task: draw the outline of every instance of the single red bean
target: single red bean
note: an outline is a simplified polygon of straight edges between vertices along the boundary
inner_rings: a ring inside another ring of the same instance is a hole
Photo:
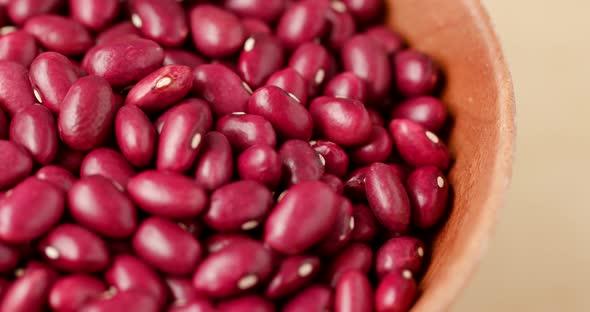
[[[326,173],[322,176],[320,180],[321,181],[325,183],[332,188],[334,192],[340,195],[342,195],[344,191],[344,183],[338,176],[331,174]]]
[[[244,28],[245,31],[247,36],[249,36],[258,33],[263,33],[270,34],[273,32],[270,28],[267,23],[262,20],[254,18],[247,18],[247,17],[241,19],[241,23]]]
[[[363,242],[369,243],[376,237],[378,229],[378,225],[374,215],[370,208],[363,204],[354,204],[353,207],[353,216],[355,225],[353,230],[351,239],[354,241]]]
[[[197,291],[201,292],[215,298],[223,298],[239,294],[251,289],[258,285],[263,283],[269,277],[272,272],[272,255],[271,251],[258,241],[251,240],[249,241],[242,241],[231,244],[205,258],[197,268],[193,278],[193,283]]]
[[[365,185],[368,202],[378,221],[389,230],[398,233],[403,233],[407,231],[410,221],[411,209],[408,195],[401,179],[388,165],[381,163],[375,163],[370,166],[366,176],[366,181]]]
[[[373,251],[367,245],[360,243],[352,243],[336,255],[332,260],[327,270],[326,279],[330,286],[335,287],[339,282],[343,274],[351,270],[357,270],[366,273],[370,271],[373,264]]]
[[[412,98],[405,101],[393,109],[392,114],[392,119],[409,119],[419,124],[429,131],[437,132],[441,129],[445,122],[447,113],[443,103],[437,98],[429,96],[421,96]]]
[[[356,33],[356,26],[354,18],[352,14],[346,10],[346,6],[340,1],[331,1],[331,8],[326,13],[326,17],[329,22],[328,44],[334,49],[338,49],[351,37]]]
[[[310,95],[316,94],[321,85],[326,81],[330,79],[329,75],[331,71],[330,66],[331,68],[332,57],[326,48],[320,44],[312,42],[308,42],[298,47],[291,56],[289,60],[288,66],[296,70],[301,76],[307,80],[308,84],[308,91]],[[305,0],[309,2],[311,0]]]
[[[85,29],[83,25],[74,20],[64,17],[50,14],[34,16],[27,20],[23,27],[23,29],[34,36],[40,44],[48,50],[57,52],[67,56],[73,56],[80,55],[91,47],[94,42],[89,32]]]
[[[388,97],[392,78],[389,61],[385,49],[379,45],[367,35],[361,34],[354,36],[344,43],[341,52],[342,65],[345,71],[352,72],[360,78],[365,80],[367,84],[367,90],[368,102],[373,104],[380,101],[384,98]]]
[[[195,179],[198,184],[208,190],[214,190],[230,182],[233,175],[233,158],[231,145],[227,138],[222,133],[211,131],[204,136],[202,146],[197,161],[195,172]]]
[[[283,66],[285,59],[283,48],[279,40],[270,34],[256,33],[247,38],[245,42],[237,64],[237,68],[238,72],[242,78],[250,87],[255,88],[262,86],[269,77]]]
[[[36,172],[35,177],[39,179],[48,181],[61,188],[65,191],[69,190],[76,180],[76,177],[68,170],[62,167],[54,165],[48,165],[43,167]]]
[[[154,298],[144,291],[135,289],[119,292],[110,297],[93,301],[83,306],[79,311],[82,312],[155,312],[159,311],[159,306],[155,298]]]
[[[0,302],[0,311],[21,312],[40,312],[44,310],[48,295],[51,287],[57,278],[57,273],[43,265],[29,265],[22,275],[9,285],[5,291]]]
[[[27,69],[22,65],[16,62],[0,60],[0,81],[3,81],[0,85],[0,108],[9,115],[13,115],[25,107],[31,105],[35,102],[35,98],[33,94],[33,90],[29,81]]]
[[[105,79],[95,76],[86,76],[76,81],[69,90],[60,105],[60,111],[58,119],[58,128],[61,138],[66,144],[72,148],[83,151],[93,149],[101,145],[105,140],[111,126],[116,110],[114,94],[109,84]]]
[[[448,200],[449,184],[443,174],[438,168],[431,166],[417,168],[409,177],[406,182],[408,193],[412,207],[412,223],[419,228],[424,229],[431,227],[438,223],[441,219],[445,212]]]
[[[120,1],[116,0],[69,0],[69,13],[72,18],[91,30],[96,31],[102,30],[116,18],[119,13]]]
[[[422,241],[413,237],[402,236],[391,238],[380,247],[376,255],[376,272],[381,278],[392,272],[401,272],[404,270],[408,270],[415,274],[419,272],[423,261],[424,253],[424,245]]]
[[[248,244],[252,242],[252,238],[243,234],[227,233],[218,233],[220,232],[209,235],[205,242],[205,247],[208,254],[210,254],[218,252],[233,244]]]
[[[239,155],[237,162],[238,170],[240,178],[244,180],[252,180],[257,181],[265,185],[271,189],[275,189],[278,185],[280,181],[282,168],[282,163],[279,154],[270,146],[258,144],[260,145],[254,145],[247,149]]]
[[[119,149],[126,159],[133,165],[137,167],[145,167],[152,163],[155,152],[157,141],[157,134],[156,130],[147,116],[141,109],[133,105],[125,105],[118,110],[115,119],[115,134]]]
[[[280,137],[293,139],[308,140],[312,137],[313,123],[310,113],[298,101],[289,95],[289,93],[278,87],[274,86],[265,86],[258,89],[251,97],[248,104],[248,113],[263,116],[271,123]]]
[[[344,189],[344,193],[349,197],[355,200],[364,201],[366,200],[365,182],[366,176],[369,168],[367,165],[366,167],[362,167],[350,173],[345,181]]]
[[[407,270],[402,272],[392,272],[384,277],[379,284],[375,292],[375,308],[377,312],[403,312],[408,311],[414,302],[417,294],[417,286],[410,271]]]
[[[384,119],[383,118],[380,113],[373,109],[367,109],[369,113],[369,115],[373,124],[379,126],[384,127],[385,125]]]
[[[413,97],[428,94],[432,92],[436,86],[440,78],[438,68],[432,59],[427,55],[415,50],[404,50],[395,54],[393,58],[393,66],[395,81],[398,91],[403,95],[407,97]]]
[[[124,254],[114,257],[109,268],[105,273],[105,280],[116,288],[119,292],[123,292],[137,290],[148,293],[157,303],[158,308],[162,306],[167,302],[168,292],[164,283],[155,271],[143,262],[134,256]]]
[[[39,51],[39,48],[34,37],[25,31],[14,31],[0,37],[0,60],[12,61],[20,64],[26,67],[30,66],[33,60],[37,55]]]
[[[169,289],[172,296],[173,301],[173,305],[184,305],[193,300],[203,299],[202,297],[196,290],[193,286],[192,280],[190,278],[174,276],[169,276],[165,278],[165,282]]]
[[[229,10],[240,16],[245,17],[257,18],[266,22],[272,22],[281,15],[286,5],[286,1],[282,0],[225,0],[223,3],[224,7]]]
[[[54,161],[54,165],[56,165],[66,169],[73,173],[77,175],[81,166],[83,160],[86,155],[82,152],[74,150],[65,145],[60,144],[56,157]]]
[[[41,103],[55,113],[59,113],[59,107],[70,88],[79,77],[75,66],[68,58],[61,54],[54,52],[46,52],[38,55],[32,63],[30,69],[29,76],[37,102]]]
[[[382,162],[388,159],[392,153],[393,145],[392,139],[388,131],[384,127],[373,125],[371,135],[368,140],[363,145],[356,147],[350,151],[350,156],[353,162],[360,165],[369,165],[375,162]]]
[[[107,289],[106,285],[100,280],[92,276],[81,274],[74,274],[59,279],[51,288],[48,299],[49,305],[53,311],[60,312],[74,312],[78,311],[87,303],[100,297]]]
[[[217,306],[218,311],[235,312],[274,312],[275,308],[273,304],[259,295],[248,295],[244,296],[235,298],[220,302]]]
[[[190,10],[189,16],[192,33],[192,38],[197,50],[205,55],[212,57],[223,57],[228,56],[238,51],[245,39],[245,31],[239,20],[234,14],[230,12],[209,4],[198,4]]]
[[[332,311],[333,299],[331,290],[327,286],[319,285],[314,285],[307,288],[299,293],[286,303],[282,311],[285,312],[315,312]]]
[[[352,232],[354,228],[353,209],[351,201],[344,197],[340,197],[340,202],[338,206],[338,210],[335,222],[332,227],[328,235],[315,247],[318,253],[325,255],[332,255],[340,250],[350,241]]]
[[[130,179],[127,188],[130,196],[142,209],[149,213],[164,217],[173,218],[183,218],[194,217],[206,208],[207,202],[207,196],[204,189],[191,179],[180,174],[171,172],[164,172],[149,170],[141,173]]]
[[[10,122],[6,116],[6,115],[2,109],[0,107],[0,140],[3,140],[8,138],[9,130],[9,124]]]
[[[218,311],[214,307],[208,300],[202,299],[194,299],[184,304],[180,305],[173,304],[168,308],[167,312],[214,312]]]
[[[326,18],[328,7],[327,2],[321,1],[306,0],[300,1],[290,6],[280,18],[276,27],[276,34],[286,47],[290,49],[294,49],[305,43],[321,38],[328,29],[328,22]]]
[[[103,77],[115,88],[122,88],[137,82],[160,67],[164,58],[164,51],[158,44],[153,41],[144,39],[128,39],[118,42],[105,43],[92,48],[86,53],[82,62],[82,68],[92,75]]]
[[[310,255],[296,255],[284,259],[281,263],[273,277],[268,284],[265,291],[265,296],[272,299],[282,298],[291,294],[309,284],[316,276],[319,272],[320,266],[320,260],[318,257]]]
[[[55,118],[48,109],[41,105],[36,104],[25,107],[13,116],[10,126],[10,140],[25,148],[26,151],[30,153],[35,161],[41,164],[47,164],[53,161],[57,153],[58,145],[58,139],[57,128]]]
[[[62,0],[10,0],[6,5],[7,12],[9,17],[16,25],[20,25],[32,17],[42,14],[55,12],[61,7],[64,1]]]
[[[258,115],[237,113],[233,113],[222,117],[217,121],[216,130],[220,132],[227,137],[233,148],[238,152],[243,151],[254,145],[266,145],[274,148],[276,144],[276,135],[272,125],[266,118]]]
[[[18,264],[20,256],[20,252],[16,247],[0,242],[0,273],[7,273],[15,269]],[[1,293],[0,296],[1,298]]]
[[[332,97],[341,98],[347,98],[360,101],[361,102],[365,102],[367,97],[367,93],[365,81],[353,73],[351,72],[344,72],[333,77],[327,84],[324,90],[324,95]]]
[[[210,103],[212,111],[217,115],[221,116],[235,112],[242,112],[246,111],[251,91],[247,85],[243,82],[237,74],[227,67],[220,64],[204,64],[194,69],[193,74],[193,91],[197,96],[201,97]]]
[[[378,0],[342,0],[346,7],[355,17],[359,22],[364,23],[368,22],[372,20],[378,16],[382,11],[382,2]]]
[[[307,142],[299,140],[287,140],[281,147],[279,153],[283,166],[282,178],[290,185],[295,185],[307,181],[319,180],[324,173],[324,169],[325,161],[322,156],[315,151]]]
[[[437,135],[414,122],[407,119],[393,119],[389,125],[389,130],[392,136],[400,156],[409,164],[415,167],[426,166],[431,165],[435,166],[441,170],[446,170],[450,162],[450,157],[447,149],[444,143]]]
[[[396,53],[404,48],[404,42],[400,35],[386,26],[378,25],[380,26],[374,26],[366,30],[366,34],[374,40],[378,44],[382,46],[386,51],[389,55]]]
[[[335,290],[334,301],[334,312],[373,312],[373,294],[371,285],[365,272],[353,270],[343,274],[338,283]]]
[[[308,89],[307,80],[293,68],[286,68],[276,72],[270,76],[265,85],[273,85],[278,87],[288,92],[291,96],[296,98],[302,105],[307,106]]]
[[[96,44],[99,45],[108,44],[123,41],[138,39],[140,38],[140,31],[129,21],[124,21],[119,23],[115,24],[104,30],[98,34],[96,40]]]
[[[164,1],[160,0],[133,0],[129,3],[131,15],[131,19],[135,26],[140,29],[142,33],[146,38],[151,39],[165,46],[179,46],[186,40],[189,31],[188,26],[182,6],[178,1],[168,0]]]
[[[193,69],[201,65],[206,63],[206,60],[194,53],[187,51],[179,49],[168,49],[164,51],[164,59],[163,64],[164,66],[171,65],[182,65],[187,66]]]
[[[135,171],[133,168],[121,154],[115,150],[107,148],[99,148],[87,154],[81,165],[80,172],[81,177],[96,175],[104,176],[113,182],[118,189],[124,190],[130,178],[135,175]]]
[[[325,162],[325,172],[331,173],[340,177],[344,176],[348,171],[349,158],[345,151],[338,145],[333,142],[324,140],[319,140],[315,141],[311,141],[310,144],[316,152],[322,156]]]
[[[362,102],[356,100],[328,97],[325,96],[314,99],[311,104],[309,110],[314,122],[314,126],[323,136],[337,144],[347,146],[352,146],[362,144],[370,138],[372,128],[372,124],[368,112]]]
[[[23,181],[13,188],[0,204],[0,239],[5,242],[12,243],[25,243],[37,238],[42,235],[57,223],[63,213],[65,204],[65,196],[63,191],[58,187],[49,182],[31,177]]]

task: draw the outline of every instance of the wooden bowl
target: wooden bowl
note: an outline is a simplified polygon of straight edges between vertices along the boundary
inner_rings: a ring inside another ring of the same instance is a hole
[[[387,0],[387,23],[408,40],[409,45],[434,57],[445,73],[446,85],[443,95],[453,120],[449,138],[449,148],[455,160],[449,176],[454,192],[452,208],[448,221],[434,237],[431,248],[430,263],[420,285],[421,294],[412,312],[447,311],[472,275],[487,247],[497,220],[498,210],[503,206],[511,175],[515,136],[515,111],[511,78],[499,44],[488,16],[478,0]]]

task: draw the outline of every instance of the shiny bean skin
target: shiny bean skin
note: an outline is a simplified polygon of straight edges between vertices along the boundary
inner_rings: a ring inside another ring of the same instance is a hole
[[[269,282],[265,292],[265,296],[272,299],[282,298],[295,292],[307,285],[316,277],[320,269],[320,258],[310,255],[297,255],[286,258],[282,261],[273,277]]]
[[[174,304],[170,306],[166,312],[214,312],[218,311],[214,307],[210,302],[204,299],[193,299],[184,304],[180,305]]]
[[[308,91],[308,87],[306,79],[293,68],[285,68],[272,74],[267,81],[265,85],[273,85],[278,87],[286,91],[291,95],[295,97],[302,105],[307,106]]]
[[[98,34],[96,40],[96,44],[99,45],[108,44],[123,41],[138,39],[140,38],[140,31],[133,25],[131,21],[125,21],[115,24],[104,30]]]
[[[388,54],[393,54],[403,49],[404,47],[404,42],[400,35],[392,30],[386,26],[374,26],[366,30],[366,34],[374,40],[385,49]]]
[[[248,107],[248,113],[262,116],[266,118],[273,126],[279,137],[293,139],[298,139],[308,141],[311,137],[313,129],[313,122],[310,114],[299,101],[291,97],[287,91],[275,86],[264,86],[255,91],[249,100]]]
[[[424,229],[432,227],[439,222],[446,211],[449,191],[449,183],[440,170],[432,166],[417,168],[408,178],[406,182],[406,186],[412,207],[412,223],[419,228]]]
[[[279,154],[270,146],[258,144],[260,145],[254,145],[247,149],[239,155],[237,162],[238,172],[241,179],[258,181],[271,189],[275,189],[278,185],[280,181],[282,172],[282,163]]]
[[[353,73],[351,72],[344,72],[333,77],[327,84],[324,90],[324,95],[332,97],[340,97],[347,98],[360,101],[361,102],[365,102],[367,97],[367,89],[365,81]]]
[[[155,153],[158,135],[153,125],[145,113],[139,107],[132,105],[125,105],[118,110],[115,119],[114,130],[119,149],[123,155],[130,163],[136,167],[145,167],[152,163]]]
[[[80,172],[80,177],[86,177],[94,175],[100,175],[112,181],[119,190],[124,190],[130,178],[135,175],[135,170],[119,152],[115,150],[107,148],[100,148],[94,150],[86,155],[81,165]]]
[[[281,147],[279,153],[283,166],[282,178],[290,185],[294,185],[307,181],[312,181],[319,180],[324,173],[324,160],[307,142],[299,140],[287,140]]]
[[[421,96],[409,99],[403,102],[394,108],[391,115],[393,119],[409,119],[419,124],[429,131],[437,132],[441,129],[445,122],[447,113],[443,103],[437,98],[429,96]]]
[[[177,173],[148,170],[141,173],[133,177],[129,182],[127,188],[130,196],[137,205],[147,212],[156,215],[169,218],[185,218],[194,217],[201,213],[206,207],[207,203],[207,196],[204,189],[191,179],[187,177]]]
[[[0,273],[7,273],[12,270],[14,270],[18,264],[20,256],[20,252],[16,247],[0,242]],[[0,292],[0,299],[2,294]]]
[[[253,18],[246,18],[241,18],[241,22],[247,35],[252,35],[258,33],[263,33],[270,34],[273,32],[272,31],[268,25],[268,24],[263,21],[259,19]]]
[[[198,55],[191,52],[178,49],[167,49],[163,52],[165,53],[163,64],[164,66],[171,65],[182,65],[187,66],[193,69],[201,65],[206,64],[206,60]]]
[[[195,176],[196,182],[207,190],[214,190],[230,182],[233,175],[233,158],[231,145],[227,138],[222,133],[211,131],[204,136],[202,146],[196,163]]]
[[[418,51],[412,50],[404,50],[395,54],[393,58],[393,68],[395,80],[395,84],[399,92],[406,97],[412,97],[429,94],[434,90],[440,78],[437,66],[430,57]]]
[[[41,180],[45,180],[52,183],[57,186],[61,188],[65,191],[69,190],[76,180],[76,177],[68,170],[62,167],[54,165],[48,165],[41,168],[36,172],[35,177]]]
[[[338,210],[335,222],[332,227],[329,233],[316,247],[317,253],[324,255],[330,255],[339,251],[350,241],[352,232],[354,228],[353,209],[351,201],[344,197],[340,197],[340,202],[338,206]]]
[[[239,20],[234,14],[230,12],[209,4],[200,4],[195,6],[190,10],[189,17],[193,42],[198,51],[207,56],[212,57],[225,57],[237,52],[244,42],[246,35],[245,31]]]
[[[352,146],[362,144],[367,141],[370,137],[372,129],[372,124],[368,112],[361,101],[341,98],[323,97],[318,97],[312,101],[309,110],[314,122],[315,129],[319,131],[323,136],[337,144],[344,146]]]
[[[41,105],[36,104],[25,107],[13,116],[10,126],[10,140],[22,146],[33,158],[37,163],[44,164],[52,163],[57,153],[58,145],[58,139],[57,128],[55,118],[48,109]]]
[[[277,36],[287,48],[294,49],[305,43],[321,38],[328,29],[328,22],[326,18],[328,7],[327,2],[311,0],[300,1],[290,6],[280,18],[276,27],[276,32]]]
[[[86,76],[76,81],[70,88],[60,105],[60,111],[57,124],[62,141],[75,150],[85,151],[93,149],[101,145],[105,140],[110,128],[115,115],[115,98],[112,90],[108,83],[105,79],[95,76]]]
[[[0,202],[0,238],[3,242],[12,243],[25,243],[38,238],[54,226],[61,217],[63,213],[65,204],[65,194],[59,187],[52,184],[52,183],[32,177],[23,181],[13,188],[9,194]]]
[[[275,312],[275,306],[267,300],[260,296],[256,295],[246,295],[248,296],[239,297],[221,302],[216,306],[219,311],[234,312]]]
[[[414,302],[417,295],[417,286],[412,276],[411,272],[407,271],[400,272],[392,272],[384,277],[379,284],[375,292],[375,308],[377,312],[403,312],[408,311]]]
[[[131,0],[129,3],[131,15],[131,19],[135,26],[140,29],[145,38],[151,39],[163,45],[172,47],[181,45],[188,37],[189,29],[182,6],[178,1],[170,0]]]
[[[23,29],[34,36],[41,45],[48,50],[60,53],[67,56],[74,56],[82,54],[91,47],[93,43],[93,39],[89,32],[85,29],[83,25],[74,20],[56,15],[40,15],[28,19],[24,25]]]
[[[369,21],[373,19],[379,15],[382,11],[382,1],[378,0],[342,0],[346,6],[347,10],[351,12],[359,22],[364,23]]]
[[[193,74],[193,93],[197,96],[201,97],[210,103],[212,111],[218,116],[222,116],[236,112],[245,112],[248,105],[248,100],[250,97],[251,91],[247,85],[243,82],[237,74],[227,67],[220,64],[204,64],[194,69]]]
[[[103,29],[115,19],[119,13],[120,5],[120,1],[116,0],[69,0],[69,8],[70,16],[89,29],[94,31],[98,31]]]
[[[344,7],[340,1],[333,1],[331,4],[331,9],[326,12],[326,17],[329,22],[329,26],[330,30],[328,36],[328,44],[334,49],[339,49],[343,44],[347,40],[355,34],[356,30],[356,24],[353,16],[350,12],[346,11],[346,7]]]
[[[394,142],[401,157],[409,164],[415,167],[433,165],[443,171],[447,169],[450,163],[450,157],[447,148],[442,140],[435,134],[425,129],[418,124],[407,119],[393,119],[389,125],[389,130],[392,135]]]
[[[182,305],[196,299],[202,299],[202,297],[196,290],[193,286],[192,280],[189,278],[173,276],[170,276],[165,279],[165,282],[172,296],[173,301],[173,305]]]
[[[31,105],[36,102],[28,76],[27,69],[22,65],[16,62],[0,60],[0,81],[3,81],[0,85],[0,109],[1,109],[10,116],[15,114],[24,107]]]
[[[16,25],[20,25],[32,17],[35,16],[47,13],[52,13],[59,9],[62,5],[64,1],[62,0],[12,0],[6,5],[8,16]]]
[[[373,297],[372,288],[368,278],[365,272],[352,270],[343,274],[336,287],[334,297],[334,312],[373,312]]]
[[[348,172],[349,158],[345,151],[341,147],[335,143],[330,141],[322,140],[315,141],[311,141],[310,144],[316,152],[322,156],[325,162],[325,170],[327,173],[331,173],[340,177],[344,176]]]
[[[369,165],[373,163],[386,161],[392,153],[393,147],[392,139],[388,131],[384,127],[373,125],[372,128],[371,134],[368,141],[350,151],[350,156],[353,162],[359,165]]]
[[[270,147],[275,147],[277,141],[275,131],[271,123],[265,118],[259,115],[234,113],[223,117],[218,120],[216,126],[216,130],[226,136],[234,149],[238,152],[243,151],[254,145],[266,145]]]
[[[317,312],[332,311],[333,301],[332,291],[327,286],[319,285],[314,285],[307,288],[296,295],[292,299],[287,302],[283,308],[282,312]]]
[[[11,283],[5,291],[0,302],[0,311],[21,312],[40,312],[44,311],[47,298],[51,287],[57,278],[57,273],[43,265],[37,265],[35,266],[29,265],[25,270],[23,275],[19,276],[15,281]]]
[[[76,312],[83,306],[90,301],[96,299],[102,295],[107,289],[106,285],[100,280],[92,276],[81,274],[68,275],[70,276],[60,278],[51,288],[48,299],[49,305],[53,311],[60,312]]]
[[[48,108],[54,113],[59,113],[59,105],[63,100],[71,86],[78,80],[79,76],[75,66],[68,58],[61,54],[54,52],[45,52],[38,55],[31,64],[29,75],[31,83],[38,101]]]
[[[406,236],[402,236],[398,237],[393,237],[383,244],[377,251],[375,265],[376,272],[381,278],[392,272],[400,272],[407,270],[415,274],[417,274],[421,268],[425,251],[424,243],[417,238]]]
[[[155,298],[154,298],[144,291],[134,289],[118,292],[111,297],[108,297],[104,299],[99,299],[91,302],[83,306],[79,311],[82,312],[155,312],[159,311],[159,307]]]
[[[373,252],[369,246],[361,243],[353,243],[348,245],[345,249],[341,251],[335,256],[327,269],[326,275],[326,279],[333,288],[337,286],[343,274],[350,270],[357,270],[366,273],[370,271],[373,264]]]
[[[250,87],[255,88],[262,86],[271,75],[282,67],[285,60],[284,52],[280,41],[271,35],[262,33],[257,33],[248,37],[245,42],[237,64],[237,70],[242,78]]]
[[[38,54],[39,48],[34,37],[25,31],[19,30],[0,36],[0,60],[3,60],[15,62],[27,67],[31,64],[33,60]]]
[[[147,112],[160,112],[177,102],[186,96],[192,87],[192,71],[190,67],[182,65],[168,65],[157,70],[147,76],[137,83],[129,92],[126,98],[125,104],[138,106],[143,110]]]
[[[252,238],[244,234],[226,233],[216,233],[207,237],[205,243],[205,247],[208,253],[210,254],[218,252],[233,244],[249,244],[252,242]]]
[[[301,76],[307,80],[310,95],[316,94],[321,85],[326,81],[330,79],[332,57],[326,48],[320,44],[316,43],[311,42],[300,45],[294,52],[289,59],[288,66],[296,70]],[[305,0],[309,2],[311,0]]]
[[[278,18],[285,8],[286,4],[286,0],[225,0],[223,3],[224,7],[238,15],[244,17],[257,18],[267,22],[272,22]]]
[[[354,227],[351,238],[353,241],[370,243],[376,236],[378,229],[378,225],[374,215],[370,208],[363,204],[354,204],[353,209]]]
[[[411,209],[409,198],[405,188],[401,179],[388,165],[381,163],[375,163],[370,166],[366,176],[365,185],[368,203],[373,212],[380,223],[389,230],[398,233],[402,233],[406,232],[410,223]]]

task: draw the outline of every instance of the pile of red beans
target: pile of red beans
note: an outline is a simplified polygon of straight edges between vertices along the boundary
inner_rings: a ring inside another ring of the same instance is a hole
[[[439,135],[447,114],[436,94],[440,79],[438,68],[428,56],[406,47],[399,35],[381,24],[385,8],[381,0],[246,0],[192,1],[158,0],[0,0],[0,60],[0,312],[74,311],[93,312],[327,311],[350,312],[409,310],[417,295],[416,277],[424,270],[425,245],[417,236],[439,223],[446,210],[449,187],[445,174],[451,159]]]

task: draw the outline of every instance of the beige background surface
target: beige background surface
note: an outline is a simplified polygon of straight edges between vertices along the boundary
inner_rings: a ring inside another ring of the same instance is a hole
[[[482,0],[489,10],[500,37],[513,74],[517,103],[518,134],[516,159],[513,181],[507,205],[501,215],[501,220],[491,247],[474,279],[453,310],[458,312],[476,311],[480,312],[495,311],[590,311],[590,135],[590,0],[576,0],[551,1],[543,0]]]

